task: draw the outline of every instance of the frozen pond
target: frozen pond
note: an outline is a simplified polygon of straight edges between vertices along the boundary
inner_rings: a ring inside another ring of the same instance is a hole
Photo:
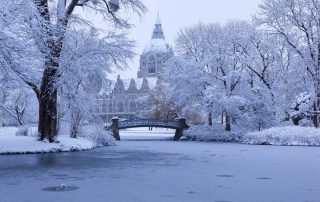
[[[0,202],[15,202],[82,201],[139,202],[179,201],[210,202],[234,201],[249,202],[281,202],[286,201],[295,202],[320,201],[320,148],[312,147],[295,147],[257,146],[234,144],[187,142],[175,142],[157,139],[136,141],[132,138],[119,142],[117,146],[106,147],[86,152],[66,153],[35,155],[22,155],[0,156]],[[70,188],[62,191],[56,187],[62,184]]]

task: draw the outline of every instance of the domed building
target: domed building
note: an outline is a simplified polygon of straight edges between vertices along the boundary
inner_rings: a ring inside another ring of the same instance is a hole
[[[136,77],[129,80],[122,80],[119,75],[112,91],[110,94],[98,96],[96,104],[93,110],[94,113],[102,118],[105,122],[110,122],[113,117],[117,117],[121,118],[130,119],[134,118],[139,110],[139,106],[137,102],[137,99],[150,93],[150,92],[156,85],[158,77],[163,70],[164,63],[174,55],[172,48],[165,40],[165,38],[162,27],[162,24],[158,14],[153,31],[151,40],[146,44],[142,53],[140,56],[140,67]]]
[[[138,78],[154,77],[158,77],[160,72],[162,72],[163,68],[162,68],[164,63],[170,58],[174,55],[173,54],[172,47],[165,41],[165,37],[163,32],[162,25],[159,16],[159,14],[153,31],[152,38],[147,44],[144,48],[142,55],[140,57],[140,69],[138,72]]]

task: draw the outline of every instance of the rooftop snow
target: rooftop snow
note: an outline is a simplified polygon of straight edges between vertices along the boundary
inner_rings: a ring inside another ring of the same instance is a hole
[[[163,39],[161,39],[155,38],[148,42],[143,51],[143,55],[144,55],[151,52],[160,53],[166,53],[170,52],[171,48],[169,44]]]

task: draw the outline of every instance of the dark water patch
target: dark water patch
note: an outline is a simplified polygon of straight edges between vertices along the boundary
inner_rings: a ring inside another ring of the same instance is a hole
[[[259,177],[255,179],[262,180],[271,180],[273,178],[267,177]]]
[[[218,156],[215,154],[211,154],[208,156]]]
[[[248,150],[240,150],[240,152],[246,152],[250,150]]]
[[[229,178],[234,177],[234,175],[224,174],[220,175],[215,175],[218,177],[222,177]]]
[[[47,187],[40,190],[46,191],[59,192],[73,191],[79,189],[79,187],[66,185],[62,184],[63,185],[57,186]]]
[[[198,192],[192,191],[188,191],[187,194],[196,194]]]
[[[186,156],[182,156],[178,159],[189,161],[193,161],[194,159],[190,157]]]
[[[73,177],[69,176],[67,177],[54,177],[54,179],[63,180],[72,179],[79,180],[77,179],[83,180],[86,178]]]
[[[49,176],[56,177],[68,177],[70,175],[64,174],[52,174]]]
[[[4,183],[7,185],[11,185],[12,186],[20,184],[17,182],[11,182],[9,183]]]

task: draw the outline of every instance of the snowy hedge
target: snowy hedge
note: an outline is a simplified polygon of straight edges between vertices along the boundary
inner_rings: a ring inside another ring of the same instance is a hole
[[[241,135],[237,133],[224,131],[222,127],[203,125],[194,125],[184,132],[184,135],[181,140],[206,141],[211,141],[230,142],[239,142],[241,139]]]
[[[199,141],[209,141],[232,142],[236,142],[248,144],[265,145],[272,145],[295,146],[320,146],[320,130],[313,127],[285,126],[281,127],[275,127],[261,131],[251,132],[244,135],[243,136],[244,132],[239,133],[231,132],[227,132],[223,130],[223,128],[216,125],[215,126],[199,125],[194,125],[184,132],[184,136],[180,140]]]
[[[273,145],[277,145],[298,146],[320,146],[320,129],[318,129],[311,127],[285,126],[287,127],[276,127],[268,129],[262,131],[252,132],[247,134],[243,136],[242,142],[248,144]]]

